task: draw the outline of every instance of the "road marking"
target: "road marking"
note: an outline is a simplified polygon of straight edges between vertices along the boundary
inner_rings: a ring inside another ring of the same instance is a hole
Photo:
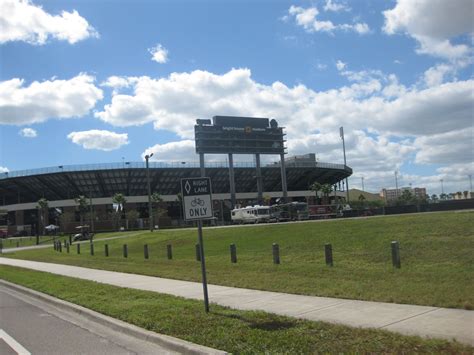
[[[2,329],[0,329],[0,339],[2,339],[19,355],[31,355],[31,353],[20,344],[13,338],[9,335]]]

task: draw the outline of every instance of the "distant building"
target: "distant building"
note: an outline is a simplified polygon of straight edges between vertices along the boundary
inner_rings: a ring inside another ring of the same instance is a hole
[[[426,193],[426,188],[422,188],[416,187],[415,188],[409,187],[402,187],[398,189],[383,189],[380,191],[380,195],[385,201],[395,200],[402,195],[404,191],[408,191],[418,199],[421,199],[426,198],[427,194]]]

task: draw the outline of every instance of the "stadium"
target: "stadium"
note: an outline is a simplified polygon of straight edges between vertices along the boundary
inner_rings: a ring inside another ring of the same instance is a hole
[[[38,223],[38,199],[45,198],[48,202],[49,211],[43,224],[60,225],[63,232],[72,232],[79,224],[79,216],[75,199],[81,195],[85,196],[90,204],[91,213],[88,218],[96,231],[114,229],[110,216],[114,210],[112,199],[115,194],[120,193],[124,195],[126,200],[125,211],[134,210],[138,212],[137,220],[133,228],[147,228],[148,211],[147,174],[145,162],[122,162],[105,164],[62,166],[4,173],[0,174],[0,209],[4,211],[3,220],[0,225],[8,225],[8,235],[34,234]],[[345,196],[343,180],[352,174],[352,169],[345,165],[317,162],[314,154],[285,158],[288,196],[288,201],[305,201],[316,195],[309,187],[315,182],[337,186],[334,195]],[[149,168],[151,191],[159,193],[163,200],[161,207],[164,211],[158,222],[161,227],[182,225],[181,207],[179,201],[180,179],[200,176],[199,164],[186,162],[166,163],[149,162]],[[219,163],[207,162],[206,167],[206,175],[210,177],[212,182],[215,223],[225,223],[230,220],[231,198],[229,190],[229,166],[227,162]],[[235,187],[237,203],[243,205],[257,203],[257,184],[255,163],[234,163]],[[261,167],[264,197],[274,203],[283,197],[281,178],[280,162]],[[66,223],[61,223],[61,215],[72,215]],[[125,227],[132,228],[127,222]]]

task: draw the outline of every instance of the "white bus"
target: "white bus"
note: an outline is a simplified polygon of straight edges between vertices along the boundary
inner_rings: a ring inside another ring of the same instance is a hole
[[[242,208],[237,208],[231,211],[231,216],[232,222],[236,224],[251,223],[255,223],[268,222],[270,218],[270,207],[266,206],[261,206],[257,205],[255,206],[249,206]]]

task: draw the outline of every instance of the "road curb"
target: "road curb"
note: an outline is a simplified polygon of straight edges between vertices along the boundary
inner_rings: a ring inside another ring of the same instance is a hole
[[[58,308],[79,314],[90,320],[117,331],[142,340],[147,341],[166,348],[170,350],[184,354],[197,355],[214,354],[218,355],[228,354],[227,352],[196,344],[166,335],[161,334],[146,330],[137,326],[125,322],[102,314],[81,306],[65,301],[56,298],[51,296],[10,282],[0,279],[0,285],[34,298],[36,298]]]

